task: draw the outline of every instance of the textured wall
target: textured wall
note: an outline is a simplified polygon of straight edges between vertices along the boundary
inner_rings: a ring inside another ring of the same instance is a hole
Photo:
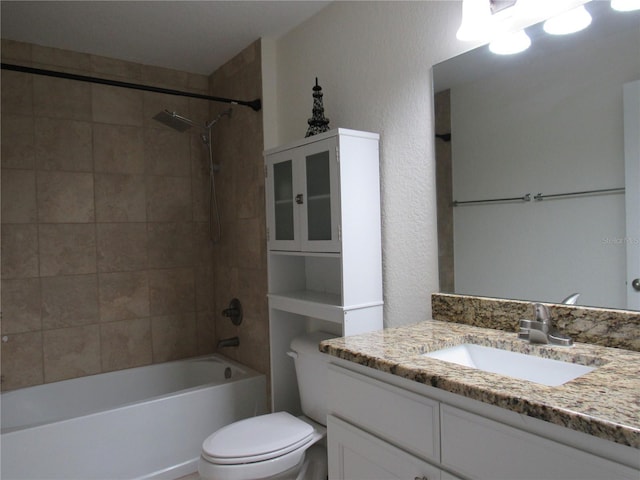
[[[429,293],[438,291],[438,264],[435,175],[431,66],[470,47],[455,40],[455,33],[459,25],[461,11],[460,2],[334,2],[315,16],[277,41],[279,144],[302,137],[306,130],[306,120],[311,115],[313,85],[316,75],[323,89],[325,111],[331,126],[373,131],[381,134],[381,174],[385,326],[391,326],[427,319],[431,314]]]
[[[14,72],[2,71],[2,333],[2,389],[9,389],[197,355],[214,350],[212,247],[208,240],[206,192],[201,178],[208,173],[202,144],[196,132],[179,133],[151,119],[161,109],[175,110],[201,123],[209,117],[209,102]],[[2,41],[3,61],[204,93],[208,93],[208,77],[38,46]]]

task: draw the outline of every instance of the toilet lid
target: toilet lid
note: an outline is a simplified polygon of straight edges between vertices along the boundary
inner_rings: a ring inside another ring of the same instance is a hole
[[[312,426],[286,412],[279,412],[255,417],[236,422],[220,429],[208,437],[203,444],[203,453],[210,461],[221,464],[233,464],[246,463],[267,460],[290,452],[314,440],[314,430]]]

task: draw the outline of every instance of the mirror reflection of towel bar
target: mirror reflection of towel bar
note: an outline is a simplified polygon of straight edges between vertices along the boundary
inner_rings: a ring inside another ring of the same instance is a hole
[[[531,201],[531,194],[527,193],[526,195],[519,197],[502,198],[481,200],[459,201],[453,201],[452,204],[454,207],[459,205],[468,204],[490,203],[493,202],[501,202],[520,201],[527,202]]]
[[[538,193],[533,197],[535,201],[540,201],[544,199],[551,198],[555,198],[572,196],[589,195],[596,194],[619,193],[625,193],[625,187],[616,188],[593,190],[555,194],[546,194]]]

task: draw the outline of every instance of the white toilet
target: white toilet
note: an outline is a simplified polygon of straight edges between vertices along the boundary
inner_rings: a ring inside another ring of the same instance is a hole
[[[245,419],[223,427],[208,437],[203,443],[198,469],[200,477],[205,480],[245,480],[271,479],[327,480],[327,465],[326,448],[319,441],[326,436],[327,396],[327,372],[328,356],[319,352],[318,344],[322,341],[336,336],[323,332],[315,332],[293,339],[289,355],[294,358],[302,409],[304,417],[296,417],[286,412],[278,412]]]

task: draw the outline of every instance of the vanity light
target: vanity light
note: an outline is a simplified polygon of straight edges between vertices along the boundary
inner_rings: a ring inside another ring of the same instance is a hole
[[[488,38],[490,32],[491,14],[490,3],[486,0],[463,0],[462,7],[462,22],[456,34],[457,39],[463,41],[469,41],[484,40]]]
[[[592,20],[591,16],[583,5],[551,18],[545,22],[543,28],[546,33],[557,35],[563,35],[577,32],[589,26]]]
[[[501,35],[492,41],[489,46],[490,52],[501,55],[509,55],[519,53],[527,49],[531,44],[531,40],[524,30],[522,30],[515,32],[511,32]]]
[[[640,0],[611,0],[611,8],[618,11],[626,12],[631,11],[640,10]]]

